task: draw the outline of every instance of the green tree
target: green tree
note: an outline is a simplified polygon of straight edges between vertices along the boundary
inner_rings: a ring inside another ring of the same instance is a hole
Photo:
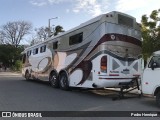
[[[59,25],[57,27],[56,25],[54,32],[54,36],[58,35],[58,33],[64,32],[63,27]]]
[[[22,67],[22,61],[21,60],[17,60],[16,62],[15,60],[15,65],[14,66],[15,70],[20,71],[21,71]]]
[[[8,67],[15,65],[15,63],[17,60],[21,60],[21,53],[24,49],[24,47],[22,46],[15,47],[14,45],[4,44],[2,45],[0,45],[0,62],[7,66],[10,66]]]
[[[144,60],[146,61],[148,57],[150,57],[152,53],[158,50],[160,50],[160,22],[159,24],[160,20],[159,13],[160,13],[160,9],[158,10],[153,10],[149,17],[147,15],[143,15],[141,21],[142,29],[141,27],[143,41],[142,46],[143,44],[142,48],[142,52]]]

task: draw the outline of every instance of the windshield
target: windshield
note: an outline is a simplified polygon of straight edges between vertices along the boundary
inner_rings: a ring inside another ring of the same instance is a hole
[[[121,57],[132,58],[136,58],[134,59],[138,58],[139,54],[140,56],[141,50],[139,47],[135,48],[123,46],[112,45],[108,45],[107,48],[108,50],[117,55]]]

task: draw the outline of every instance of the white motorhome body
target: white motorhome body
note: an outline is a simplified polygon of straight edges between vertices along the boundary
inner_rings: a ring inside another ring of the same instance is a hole
[[[142,77],[142,93],[147,95],[156,96],[156,100],[159,106],[160,106],[160,51],[156,51],[158,52],[154,52],[146,66],[146,68],[144,70]]]
[[[140,66],[141,62],[138,57],[141,53],[141,41],[140,26],[136,23],[136,19],[126,14],[114,11],[107,14],[103,14],[84,23],[75,28],[61,34],[57,36],[52,37],[45,41],[25,49],[23,53],[27,56],[24,59],[24,66],[22,70],[22,73],[27,79],[32,78],[43,79],[48,80],[47,78],[48,76],[51,83],[54,87],[59,86],[64,89],[72,86],[73,87],[99,88],[108,87],[119,87],[119,84],[125,82],[130,82],[135,76],[140,75],[141,71],[141,67]]]

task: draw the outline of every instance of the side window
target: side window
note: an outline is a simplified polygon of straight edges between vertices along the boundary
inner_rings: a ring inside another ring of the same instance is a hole
[[[160,56],[153,56],[149,63],[148,67],[151,68],[151,66],[155,61],[157,64],[157,68],[160,68]]]
[[[23,54],[22,58],[22,62],[25,63],[26,58],[26,54]]]
[[[46,45],[42,46],[40,48],[40,53],[42,53],[46,51]]]
[[[38,54],[38,48],[35,48],[33,51],[33,55]]]
[[[31,54],[31,50],[29,51],[27,51],[27,56],[28,58]]]
[[[69,37],[69,45],[72,45],[77,44],[82,42],[83,38],[83,33],[80,33]]]
[[[58,47],[58,41],[54,42],[53,43],[53,49],[57,49]]]

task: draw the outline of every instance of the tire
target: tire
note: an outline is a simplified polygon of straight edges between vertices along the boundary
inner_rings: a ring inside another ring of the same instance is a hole
[[[30,80],[31,75],[30,75],[28,71],[26,71],[25,76],[26,80]]]
[[[57,88],[59,87],[59,83],[57,73],[56,72],[52,72],[49,77],[49,81],[52,87]]]
[[[59,76],[59,84],[61,89],[64,90],[69,90],[68,76],[67,75],[65,72],[62,72]]]
[[[159,108],[160,106],[160,90],[156,95],[156,102]]]

